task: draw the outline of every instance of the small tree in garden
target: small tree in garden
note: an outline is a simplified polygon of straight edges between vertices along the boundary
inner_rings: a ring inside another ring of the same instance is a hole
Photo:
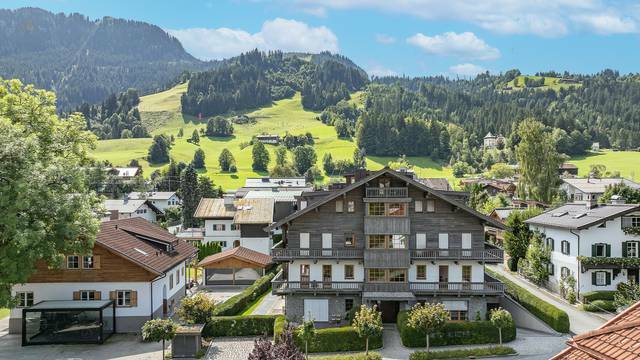
[[[360,337],[365,339],[365,347],[366,357],[368,357],[369,341],[369,337],[378,336],[382,333],[383,329],[381,314],[377,309],[375,305],[372,308],[362,304],[359,310],[355,314],[352,324],[352,326]]]
[[[627,283],[620,283],[618,286],[617,291],[614,295],[614,305],[618,308],[624,308],[628,307],[637,302],[640,301],[640,285],[632,282]]]
[[[408,326],[416,330],[425,332],[426,340],[426,352],[429,353],[429,345],[430,335],[441,328],[450,318],[449,312],[445,309],[443,304],[439,303],[427,303],[423,304],[416,304],[409,313],[408,322]]]
[[[165,357],[165,340],[172,340],[175,336],[178,325],[171,320],[167,319],[155,319],[147,321],[143,326],[142,329],[142,337],[144,341],[157,342],[162,341],[162,352],[163,350],[162,359],[166,358]]]
[[[313,320],[308,320],[303,322],[298,328],[298,334],[300,338],[304,341],[305,347],[305,358],[308,360],[308,343],[312,340],[315,335],[315,328]]]
[[[295,360],[303,360],[305,359],[303,355],[295,344],[293,332],[290,328],[286,328],[280,337],[278,341],[274,344],[270,341],[266,339],[259,339],[254,342],[254,348],[248,357],[248,360],[278,360],[282,359]]]
[[[491,310],[490,316],[490,320],[492,324],[498,328],[499,334],[499,344],[502,345],[502,329],[512,324],[513,320],[511,315],[506,309],[501,308]]]
[[[194,296],[183,298],[177,311],[179,318],[183,321],[189,324],[206,324],[210,319],[216,304],[212,299],[201,293]]]

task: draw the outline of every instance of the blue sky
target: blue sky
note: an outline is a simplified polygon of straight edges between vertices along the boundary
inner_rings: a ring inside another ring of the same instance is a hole
[[[514,68],[526,73],[549,70],[593,73],[609,67],[624,73],[640,71],[640,5],[623,1],[585,0],[250,0],[200,0],[178,1],[156,0],[2,0],[2,6],[6,8],[33,6],[56,12],[78,12],[93,18],[108,16],[144,21],[158,25],[180,39],[187,50],[195,56],[204,59],[229,57],[253,48],[316,52],[327,50],[348,56],[371,74],[442,75],[468,77],[480,71],[499,72]]]

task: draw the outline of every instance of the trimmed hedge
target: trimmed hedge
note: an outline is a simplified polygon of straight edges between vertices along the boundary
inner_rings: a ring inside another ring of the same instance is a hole
[[[284,315],[278,315],[275,320],[274,322],[273,329],[273,334],[274,338],[273,339],[274,343],[277,343],[279,341],[279,337],[284,331],[286,324],[286,319]]]
[[[582,298],[585,303],[590,303],[597,300],[602,300],[613,301],[614,299],[614,295],[618,292],[616,291],[592,291],[594,292],[589,292],[581,294]]]
[[[213,317],[205,326],[203,330],[203,336],[206,337],[243,336],[264,335],[273,335],[276,319],[283,316],[277,315],[249,315],[247,316],[229,316]]]
[[[314,339],[308,345],[308,349],[309,353],[326,352],[365,351],[365,339],[359,337],[355,330],[350,326],[344,326],[342,327],[335,327],[320,329],[316,329]],[[369,338],[369,350],[381,348],[383,346],[382,335]],[[294,336],[296,344],[300,349],[304,349],[304,342],[300,340],[294,330]],[[285,327],[283,323],[283,326],[278,328],[273,337],[277,340]]]
[[[430,337],[430,346],[459,345],[476,344],[499,343],[499,333],[498,328],[492,325],[490,321],[472,321],[456,322],[452,321],[446,323],[440,331],[433,333]],[[407,324],[409,314],[408,311],[400,311],[397,320],[397,325],[403,345],[407,347],[426,347],[426,342],[425,333],[411,328]],[[508,342],[516,339],[516,329],[514,325],[502,329],[502,334],[503,342]]]
[[[311,358],[314,360],[382,360],[382,356],[376,352],[369,352],[368,356],[365,355],[365,353],[361,353],[341,355],[333,355],[317,357]]]
[[[266,292],[271,290],[271,281],[274,277],[276,273],[269,273],[255,281],[253,284],[245,289],[239,294],[230,298],[221,304],[216,305],[212,314],[214,316],[233,316],[238,315],[244,311],[252,302],[260,297]]]
[[[503,276],[487,268],[485,270],[490,275],[504,283],[506,292],[515,300],[537,317],[546,323],[555,330],[561,333],[569,333],[570,325],[568,314],[555,306],[544,301],[525,289],[517,285]]]
[[[499,346],[495,347],[472,349],[465,349],[444,351],[426,352],[420,351],[412,353],[409,358],[411,360],[422,360],[445,359],[455,359],[470,358],[490,356],[500,356],[516,354],[516,351],[509,347]]]
[[[613,301],[605,300],[595,300],[587,304],[587,303],[581,305],[581,309],[585,311],[592,312],[600,312],[604,311],[611,312],[615,312],[617,309]]]

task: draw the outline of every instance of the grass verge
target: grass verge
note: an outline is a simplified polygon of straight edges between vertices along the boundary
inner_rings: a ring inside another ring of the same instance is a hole
[[[421,360],[444,359],[459,359],[492,356],[502,356],[516,354],[516,352],[513,348],[502,346],[498,346],[496,347],[470,349],[466,349],[454,350],[426,352],[420,351],[412,353],[409,358],[411,360]]]

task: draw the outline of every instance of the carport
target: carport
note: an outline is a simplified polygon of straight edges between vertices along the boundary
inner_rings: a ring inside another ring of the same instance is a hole
[[[243,247],[236,247],[207,257],[200,261],[198,266],[204,268],[204,285],[249,285],[262,276],[272,264],[272,260],[271,256]]]

